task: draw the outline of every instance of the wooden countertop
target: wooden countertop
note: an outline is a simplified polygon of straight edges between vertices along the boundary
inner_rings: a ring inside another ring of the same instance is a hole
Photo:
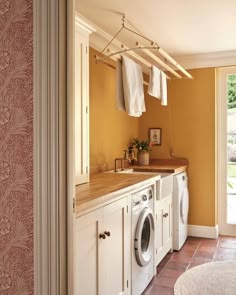
[[[157,172],[175,173],[179,173],[184,171],[187,169],[187,165],[169,164],[151,164],[147,166],[131,165],[130,164],[129,168],[133,168],[135,172],[136,171],[149,172],[154,172],[159,173]]]
[[[90,182],[85,184],[77,185],[76,188],[76,217],[85,213],[90,209],[107,204],[105,203],[118,197],[122,194],[128,193],[131,190],[138,188],[153,179],[154,181],[160,179],[159,175],[155,173],[153,175],[149,174],[130,174],[108,173],[100,173],[91,175]]]
[[[146,166],[133,165],[129,165],[129,168],[133,168],[135,170],[133,171],[153,172],[175,173],[179,173],[184,171],[187,170],[188,160],[183,158],[173,158],[171,159],[150,159],[150,165]]]
[[[185,171],[187,168],[187,160],[179,160],[167,159],[162,160],[152,159],[149,166],[130,165],[128,168],[132,168],[136,171],[143,172],[154,172],[154,174],[138,174],[106,173],[100,173],[92,174],[90,178],[90,182],[88,183],[76,186],[76,216],[84,214],[90,210],[97,208],[104,205],[109,202],[116,199],[122,194],[128,193],[131,190],[137,189],[153,178],[157,180],[161,178],[158,176],[158,172],[171,173],[179,173]]]

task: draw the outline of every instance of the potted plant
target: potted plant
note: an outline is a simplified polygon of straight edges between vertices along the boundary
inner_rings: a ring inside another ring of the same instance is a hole
[[[138,165],[149,165],[149,153],[151,150],[152,143],[147,140],[146,141],[144,140],[140,141],[138,138],[134,138],[132,143],[135,148],[137,149],[137,153]]]

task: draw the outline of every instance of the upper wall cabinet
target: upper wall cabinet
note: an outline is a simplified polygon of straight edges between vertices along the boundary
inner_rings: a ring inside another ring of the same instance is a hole
[[[89,36],[94,30],[91,26],[86,23],[76,14],[75,21],[75,43],[74,59],[75,65],[74,69],[75,77],[74,75],[75,80],[74,103],[75,132],[74,136],[75,148],[75,185],[79,184],[84,183],[89,181]]]

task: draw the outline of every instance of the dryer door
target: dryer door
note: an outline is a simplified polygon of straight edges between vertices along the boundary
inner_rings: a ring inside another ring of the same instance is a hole
[[[134,248],[135,246],[135,254],[137,262],[141,267],[145,266],[149,263],[152,258],[154,249],[154,219],[152,210],[149,208],[144,208],[140,214],[137,225],[135,235]]]
[[[183,224],[187,224],[188,217],[189,205],[189,196],[187,187],[184,187],[181,195],[180,204],[180,217]]]

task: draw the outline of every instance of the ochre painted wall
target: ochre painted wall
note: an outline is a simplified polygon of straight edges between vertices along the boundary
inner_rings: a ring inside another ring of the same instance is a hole
[[[90,166],[91,172],[99,170],[114,169],[114,159],[118,157],[123,157],[123,150],[127,148],[131,140],[138,135],[138,118],[130,117],[124,112],[116,110],[115,97],[116,93],[115,82],[116,77],[114,69],[102,63],[96,64],[94,60],[94,56],[97,52],[90,48]]]
[[[126,113],[116,110],[115,101],[115,70],[103,64],[95,64],[94,59],[95,50],[90,49],[90,166],[92,171],[111,169],[114,167],[114,158],[123,156],[123,149],[127,147],[132,138],[137,136],[141,139],[148,139],[148,129],[156,127],[162,128],[162,146],[153,146],[151,154],[151,158],[169,158],[171,148],[176,156],[184,157],[188,159],[189,163],[188,169],[190,202],[189,223],[195,225],[214,226],[216,222],[215,209],[216,205],[215,200],[215,69],[198,69],[190,71],[194,78],[193,80],[185,79],[173,79],[168,81],[168,107],[161,106],[160,101],[146,94],[145,100],[146,104],[146,112],[139,119],[130,117]]]
[[[162,146],[153,146],[151,157],[156,158],[168,158],[171,147],[176,156],[182,156],[187,158],[189,162],[188,168],[190,201],[189,224],[197,225],[212,226],[216,225],[215,208],[215,111],[215,68],[209,69],[198,69],[190,71],[194,78],[193,80],[185,79],[178,80],[174,79],[168,81],[168,107],[161,106],[159,100],[146,95],[146,104],[147,112],[139,120],[139,138],[146,138],[148,135],[148,128],[153,127],[158,127],[162,128]]]

